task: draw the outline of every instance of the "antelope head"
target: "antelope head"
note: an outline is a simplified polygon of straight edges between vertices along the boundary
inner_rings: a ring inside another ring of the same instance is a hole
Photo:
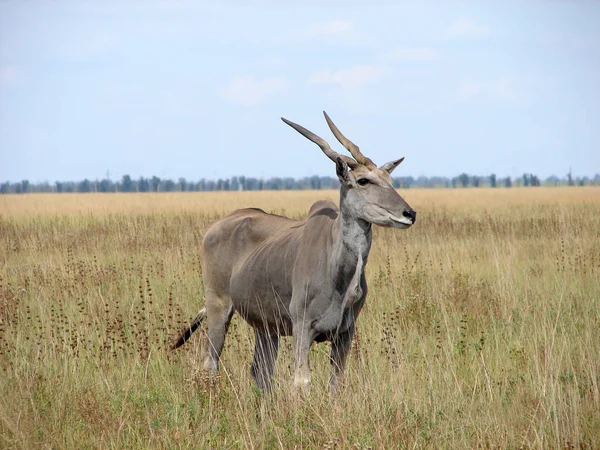
[[[397,192],[392,185],[391,173],[401,164],[404,158],[391,161],[379,167],[369,158],[363,155],[357,146],[344,136],[324,111],[324,115],[329,127],[336,138],[350,153],[352,157],[341,155],[334,151],[325,140],[301,126],[282,117],[283,121],[308,139],[318,145],[321,149],[336,165],[336,172],[341,184],[341,199],[344,203],[344,207],[355,217],[376,225],[399,228],[408,228],[416,222],[416,213]]]

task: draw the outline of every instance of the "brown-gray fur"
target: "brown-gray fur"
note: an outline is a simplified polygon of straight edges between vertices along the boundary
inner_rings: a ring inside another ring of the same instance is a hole
[[[205,234],[202,247],[203,275],[206,304],[194,321],[182,334],[174,346],[178,347],[187,341],[206,315],[208,323],[207,343],[203,357],[204,369],[216,371],[230,321],[234,312],[238,313],[255,329],[255,349],[251,372],[260,389],[270,388],[280,336],[293,336],[294,384],[305,388],[310,384],[309,351],[312,342],[331,341],[331,385],[334,389],[343,373],[346,359],[355,330],[355,322],[367,296],[367,286],[364,272],[371,245],[373,224],[406,229],[415,222],[416,214],[392,187],[390,173],[402,162],[403,158],[385,164],[379,168],[337,129],[325,113],[327,122],[335,136],[350,152],[355,159],[337,153],[321,138],[295,123],[282,119],[289,125],[318,145],[329,158],[336,163],[336,172],[341,184],[339,209],[332,201],[317,201],[302,222],[267,213],[259,209],[240,209],[211,225]]]

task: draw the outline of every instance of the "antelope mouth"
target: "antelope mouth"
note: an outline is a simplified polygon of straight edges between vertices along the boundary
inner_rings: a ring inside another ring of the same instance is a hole
[[[404,216],[400,217],[397,216],[387,209],[377,205],[371,205],[368,211],[370,218],[366,219],[370,222],[377,225],[387,227],[391,227],[400,229],[404,229],[408,228],[414,224],[414,220],[412,218]]]
[[[414,221],[408,218],[394,216],[396,215],[389,214],[389,218],[392,222],[394,227],[401,228],[407,228],[413,225]]]

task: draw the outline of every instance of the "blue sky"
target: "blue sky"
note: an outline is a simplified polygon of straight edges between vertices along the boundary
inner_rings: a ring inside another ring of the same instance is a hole
[[[326,110],[342,131],[378,164],[403,156],[407,158],[395,175],[455,176],[461,172],[518,176],[527,171],[545,178],[553,173],[563,177],[571,166],[575,176],[600,173],[600,2],[417,2],[157,1],[94,1],[0,1],[0,180],[50,181],[110,178],[119,179],[123,175],[197,179],[244,175],[262,177],[281,176],[334,175],[334,166],[316,146],[279,121],[280,115],[301,124],[325,138],[337,151],[343,151],[328,130],[321,111]]]

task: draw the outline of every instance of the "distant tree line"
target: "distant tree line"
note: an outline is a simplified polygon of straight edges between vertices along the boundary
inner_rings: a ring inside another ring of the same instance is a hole
[[[27,180],[0,183],[0,194],[44,192],[65,193],[108,192],[149,192],[208,191],[246,191],[269,190],[305,190],[336,189],[340,186],[337,178],[328,176],[314,176],[301,178],[277,177],[267,179],[239,176],[225,179],[190,181],[180,177],[178,180],[164,179],[157,177],[133,179],[130,175],[124,175],[118,182],[107,178],[100,180],[64,181],[31,183]],[[574,178],[570,172],[563,178],[551,176],[543,180],[533,174],[523,174],[520,178],[498,177],[494,174],[487,176],[470,175],[465,172],[453,178],[443,177],[394,177],[392,181],[395,188],[450,188],[487,187],[498,188],[550,186],[600,186],[600,174],[596,174],[593,178],[585,177]]]

